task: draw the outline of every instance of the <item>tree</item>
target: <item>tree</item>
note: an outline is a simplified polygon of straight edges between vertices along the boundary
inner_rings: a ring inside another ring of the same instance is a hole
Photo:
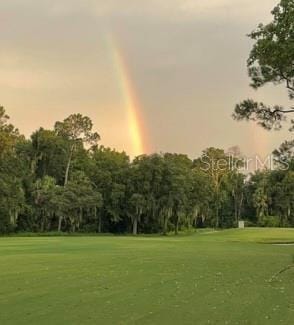
[[[18,130],[13,125],[9,123],[9,117],[5,112],[4,108],[0,106],[0,233],[5,229],[9,231],[17,228],[17,224],[20,213],[24,210],[26,205],[25,198],[25,193],[23,185],[23,178],[27,171],[26,166],[22,159],[19,157],[16,149],[18,144],[24,141],[24,137],[20,135]]]
[[[236,227],[241,217],[241,213],[243,204],[244,196],[244,187],[245,175],[242,174],[236,171],[232,171],[228,176],[227,183],[232,195],[234,203],[234,216]]]
[[[294,171],[290,170],[286,174],[282,182],[283,195],[281,199],[283,211],[283,216],[285,217],[286,221],[280,225],[284,226],[288,226],[292,224],[293,224],[293,220],[294,214],[293,215],[294,209]]]
[[[146,202],[146,206],[144,210],[144,215],[140,226],[143,232],[154,232],[154,230],[158,231],[160,224],[160,199],[162,195],[163,177],[165,166],[163,155],[153,154],[149,156],[145,155],[137,157],[132,163],[128,173],[127,192],[127,196],[131,197],[134,192],[142,195]]]
[[[36,215],[40,221],[40,231],[43,232],[47,228],[48,220],[53,216],[54,210],[54,200],[56,185],[55,179],[46,175],[43,179],[38,179],[35,184],[34,199],[36,207]]]
[[[31,163],[31,167],[32,173],[34,173],[36,177],[42,179],[45,175],[50,176],[56,179],[56,183],[60,185],[64,183],[64,171],[66,167],[67,161],[67,155],[68,143],[66,139],[61,136],[57,135],[54,130],[46,130],[41,128],[35,132],[31,135],[31,139],[27,153],[29,157]]]
[[[132,221],[133,229],[133,235],[137,235],[138,231],[138,223],[139,223],[144,211],[146,207],[146,201],[143,195],[135,193],[134,193],[130,199],[129,203],[131,208],[129,214],[130,217]]]
[[[5,153],[9,150],[13,150],[15,145],[20,139],[20,138],[24,139],[20,135],[18,129],[15,128],[12,124],[8,123],[9,119],[10,119],[8,115],[6,114],[5,110],[1,105],[0,108],[0,158],[4,156]]]
[[[165,192],[166,201],[167,205],[166,210],[168,214],[165,216],[164,225],[164,233],[166,233],[166,220],[170,219],[173,223],[175,234],[177,235],[179,231],[181,225],[187,221],[189,213],[189,206],[188,201],[192,187],[192,177],[191,172],[192,166],[192,162],[186,155],[178,154],[170,154],[168,153],[164,155],[165,167],[165,179],[166,183]]]
[[[102,206],[103,202],[102,196],[99,192],[94,190],[91,182],[84,172],[75,172],[64,188],[63,194],[63,211],[65,208],[66,211],[62,219],[66,219],[69,221],[70,229],[73,232],[80,229],[83,222],[84,216],[90,209],[94,216],[95,220],[97,216],[97,210]],[[59,231],[61,230],[60,221],[59,223]]]
[[[193,225],[196,227],[204,227],[209,215],[210,206],[212,205],[213,188],[211,180],[208,174],[197,168],[193,168],[191,172],[192,180],[192,185],[191,190],[189,193],[189,211],[190,215],[189,226]]]
[[[130,163],[129,158],[124,152],[121,153],[102,146],[93,148],[93,149],[90,153],[90,164],[86,171],[88,176],[91,180],[95,189],[102,194],[104,203],[98,214],[99,225],[98,230],[100,232],[108,226],[110,231],[120,223],[127,219],[126,212],[126,203],[127,199],[126,192],[127,183],[129,179],[129,167]]]
[[[256,184],[255,185],[252,192],[252,198],[253,206],[255,207],[256,211],[256,216],[258,224],[259,225],[264,225],[265,223],[265,218],[269,216],[270,199],[270,195],[269,191],[270,187],[270,177],[269,179],[270,174],[269,171],[258,171],[252,178],[252,182]]]
[[[277,166],[281,168],[282,169],[288,169],[291,164],[291,160],[292,162],[294,159],[294,140],[289,140],[291,141],[285,141],[285,142],[281,144],[279,148],[273,151],[273,153]]]
[[[66,185],[68,181],[70,168],[73,156],[75,149],[79,146],[83,146],[84,144],[88,144],[93,146],[96,145],[100,138],[99,134],[95,132],[92,132],[93,124],[90,118],[86,116],[82,116],[81,114],[72,114],[62,122],[56,122],[55,126],[55,130],[58,135],[63,137],[69,141],[69,147],[66,168],[64,180],[64,185]]]
[[[272,10],[273,21],[266,25],[260,24],[257,29],[248,36],[255,41],[254,45],[247,62],[249,75],[252,81],[251,85],[255,90],[269,83],[278,84],[284,84],[288,92],[290,100],[294,100],[294,5],[293,0],[281,0],[279,4]],[[250,98],[236,105],[233,117],[237,120],[250,120],[255,121],[264,128],[269,130],[273,128],[280,129],[282,125],[282,122],[286,120],[286,116],[294,113],[294,106],[286,108],[278,105],[272,107],[255,101]],[[292,126],[290,130],[294,130],[294,120],[291,120]]]
[[[12,174],[8,174],[4,175],[0,173],[0,234],[1,232],[1,225],[13,229],[17,227],[18,218],[20,214],[25,208],[25,193],[22,184],[21,179],[16,177]]]
[[[209,148],[203,151],[201,158],[195,160],[194,162],[195,168],[201,171],[206,173],[210,178],[212,184],[215,209],[214,208],[215,220],[215,227],[218,228],[220,227],[220,214],[219,214],[221,207],[224,192],[223,191],[223,186],[225,183],[226,179],[232,170],[235,166],[234,161],[221,149],[213,148]]]

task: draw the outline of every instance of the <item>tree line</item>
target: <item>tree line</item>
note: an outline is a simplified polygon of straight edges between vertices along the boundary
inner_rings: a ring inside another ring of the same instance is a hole
[[[0,112],[0,233],[23,232],[44,232],[57,231],[61,232],[108,233],[167,233],[171,231],[177,233],[182,229],[189,229],[197,227],[210,227],[223,228],[236,226],[240,219],[246,219],[249,224],[264,226],[294,226],[294,171],[293,142],[285,142],[274,154],[278,164],[281,160],[288,168],[258,171],[249,176],[240,171],[240,160],[233,158],[236,163],[232,164],[231,154],[217,148],[209,148],[203,151],[202,155],[193,160],[186,155],[166,153],[162,154],[142,155],[131,161],[125,152],[119,152],[99,145],[100,135],[93,131],[93,124],[90,118],[79,114],[73,114],[61,122],[57,122],[52,130],[41,128],[37,130],[27,140],[10,122],[2,106]]]

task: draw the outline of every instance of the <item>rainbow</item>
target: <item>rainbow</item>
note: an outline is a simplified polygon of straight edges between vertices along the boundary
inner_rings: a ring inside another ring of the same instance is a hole
[[[142,108],[138,99],[136,93],[135,87],[132,81],[131,74],[129,70],[128,65],[121,46],[119,46],[118,40],[114,38],[113,34],[109,34],[107,38],[107,42],[109,47],[112,58],[112,62],[115,69],[118,80],[118,83],[120,87],[120,91],[123,98],[124,108],[127,114],[127,121],[129,133],[129,136],[132,148],[131,156],[135,157],[143,154],[148,151],[147,138],[147,133],[144,126],[142,112]]]

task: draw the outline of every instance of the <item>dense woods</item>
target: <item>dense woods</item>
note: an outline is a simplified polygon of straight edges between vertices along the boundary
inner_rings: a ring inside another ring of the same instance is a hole
[[[203,151],[202,156],[192,160],[187,155],[166,153],[139,156],[132,160],[126,154],[98,145],[99,135],[93,131],[93,125],[91,119],[76,113],[61,122],[57,122],[52,130],[38,129],[27,139],[10,123],[4,109],[0,108],[0,233],[23,232],[41,232],[58,231],[62,232],[153,233],[164,233],[197,227],[235,227],[239,219],[246,219],[249,225],[272,226],[294,226],[294,172],[293,141],[284,143],[274,154],[276,161],[276,170],[260,170],[251,175],[241,172],[242,161],[238,156],[216,148],[209,148]]]

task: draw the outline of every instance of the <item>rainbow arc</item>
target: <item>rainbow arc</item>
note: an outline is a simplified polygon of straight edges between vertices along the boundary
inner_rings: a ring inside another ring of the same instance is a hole
[[[120,47],[117,39],[115,39],[113,35],[108,35],[108,43],[111,50],[112,57],[118,80],[120,87],[121,94],[123,97],[123,104],[127,114],[127,120],[130,140],[132,146],[132,150],[131,154],[133,157],[141,155],[148,151],[147,138],[143,121],[142,107],[137,97],[136,91],[131,76],[128,66],[127,61],[124,55],[122,48]]]

